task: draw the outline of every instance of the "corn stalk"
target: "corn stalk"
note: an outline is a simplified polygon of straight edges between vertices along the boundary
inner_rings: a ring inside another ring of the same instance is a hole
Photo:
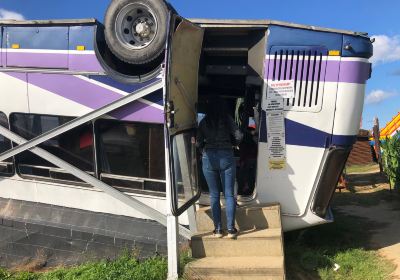
[[[400,134],[399,132],[391,138],[386,138],[386,140],[381,144],[383,152],[382,155],[384,172],[387,174],[390,183],[393,188],[399,191],[400,189]]]

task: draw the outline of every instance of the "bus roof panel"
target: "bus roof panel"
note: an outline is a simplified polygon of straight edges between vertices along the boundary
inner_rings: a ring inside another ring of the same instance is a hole
[[[266,27],[270,25],[274,25],[288,27],[299,28],[303,29],[319,31],[337,33],[352,35],[366,36],[369,34],[365,32],[357,32],[353,31],[336,29],[320,27],[309,25],[300,24],[287,22],[272,20],[236,20],[214,19],[188,19],[195,23],[199,24],[204,27]]]
[[[366,36],[369,34],[365,32],[357,32],[346,30],[318,27],[310,25],[306,25],[287,22],[272,20],[244,20],[222,19],[188,19],[191,21],[200,25],[204,27],[219,27],[217,28],[226,27],[266,27],[270,25],[275,25],[319,31],[345,34],[352,35]],[[97,19],[91,18],[87,19],[66,19],[44,20],[26,20],[22,21],[10,20],[0,20],[0,25],[93,25],[98,23]]]

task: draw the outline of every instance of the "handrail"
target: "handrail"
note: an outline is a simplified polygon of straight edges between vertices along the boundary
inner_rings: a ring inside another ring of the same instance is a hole
[[[1,154],[0,155],[0,161],[4,161],[6,159],[22,152],[30,149],[63,133],[95,119],[143,97],[154,92],[163,88],[163,80],[157,80],[157,81],[136,91],[113,102],[103,107],[93,111],[87,114],[70,121],[58,127],[40,135],[36,137],[29,141],[25,141],[18,146],[11,149]]]

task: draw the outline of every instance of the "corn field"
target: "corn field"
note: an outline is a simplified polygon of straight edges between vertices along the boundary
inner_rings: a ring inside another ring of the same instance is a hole
[[[390,183],[393,188],[399,191],[400,189],[400,132],[392,137],[387,139],[381,143],[382,151],[382,159],[383,167],[384,171],[387,175]]]

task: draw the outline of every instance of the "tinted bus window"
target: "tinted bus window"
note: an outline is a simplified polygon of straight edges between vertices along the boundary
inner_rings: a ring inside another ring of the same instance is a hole
[[[101,175],[101,179],[109,184],[117,187],[147,191],[165,192],[165,159],[163,125],[159,124],[136,123],[130,122],[123,122],[112,120],[99,120],[95,122],[95,127],[97,138],[97,152],[99,171]]]
[[[69,163],[77,167],[92,174],[94,169],[93,161],[93,127],[90,122],[67,132],[41,144],[40,147]],[[72,117],[17,113],[13,113],[10,117],[11,130],[21,136],[27,139],[31,139],[63,124],[73,119]],[[55,166],[49,162],[28,151],[16,156],[16,164],[18,172],[23,175],[38,177],[42,177],[66,181],[81,181],[67,172]]]
[[[11,175],[14,173],[13,166],[13,160],[14,159],[10,158],[1,163],[0,161],[0,175]],[[10,149],[11,147],[11,141],[4,137],[5,136],[0,135],[0,153],[2,153]],[[2,112],[0,112],[0,125],[8,129],[9,127],[7,116]]]

